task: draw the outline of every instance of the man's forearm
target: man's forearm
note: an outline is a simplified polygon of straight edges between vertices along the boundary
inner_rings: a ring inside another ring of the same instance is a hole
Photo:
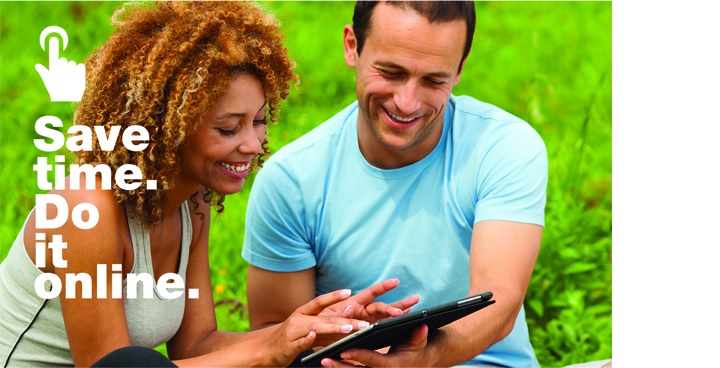
[[[498,302],[496,304],[441,328],[430,334],[427,347],[424,351],[421,364],[427,366],[451,366],[464,363],[485,351],[492,345],[506,337],[512,330],[521,305],[516,308],[508,305],[503,305]],[[501,308],[492,310],[496,306]]]

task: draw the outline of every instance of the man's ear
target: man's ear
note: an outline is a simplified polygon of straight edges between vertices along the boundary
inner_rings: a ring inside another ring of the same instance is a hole
[[[351,25],[346,25],[343,31],[344,57],[347,65],[353,68],[356,66],[357,56],[357,41],[355,36],[354,31]]]

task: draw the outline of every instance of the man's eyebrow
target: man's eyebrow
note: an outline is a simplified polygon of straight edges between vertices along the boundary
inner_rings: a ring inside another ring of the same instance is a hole
[[[376,67],[380,67],[394,69],[398,70],[407,71],[407,69],[402,66],[392,62],[388,61],[377,61],[374,63]],[[432,72],[425,75],[425,77],[430,77],[442,79],[449,79],[453,77],[450,73],[442,72]]]

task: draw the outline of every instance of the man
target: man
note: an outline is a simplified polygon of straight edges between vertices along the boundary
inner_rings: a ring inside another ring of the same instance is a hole
[[[427,328],[417,329],[409,342],[392,348],[387,354],[366,350],[354,350],[344,353],[341,358],[371,366],[447,366],[464,363],[493,364],[519,367],[538,366],[529,338],[522,304],[539,249],[544,221],[545,192],[547,180],[547,155],[541,138],[527,123],[491,105],[466,97],[452,96],[452,88],[459,82],[470,47],[476,21],[473,2],[357,2],[352,25],[344,28],[345,62],[356,70],[357,101],[309,133],[278,151],[258,174],[249,202],[243,255],[250,264],[248,275],[248,296],[252,329],[277,323],[315,295],[343,287],[359,290],[379,280],[396,277],[401,284],[379,300],[395,300],[419,293],[417,309],[492,290],[496,304],[446,326],[427,337]],[[326,359],[323,364],[340,364]]]

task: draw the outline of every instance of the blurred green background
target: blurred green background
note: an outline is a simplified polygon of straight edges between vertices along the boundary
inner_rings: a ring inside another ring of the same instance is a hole
[[[496,105],[528,121],[544,138],[550,159],[546,224],[542,246],[525,301],[532,343],[542,366],[551,367],[612,357],[612,227],[611,56],[612,2],[478,2],[475,40],[460,84],[453,90],[455,95],[469,95]],[[47,56],[39,47],[39,34],[48,25],[62,26],[69,34],[69,45],[60,55],[80,63],[107,38],[111,31],[110,17],[119,2],[0,2],[0,224],[0,260],[4,258],[35,201],[34,195],[39,192],[32,167],[38,156],[49,156],[33,146],[35,120],[44,115],[55,115],[63,121],[65,130],[72,123],[73,103],[51,102],[34,65],[40,63],[47,65]],[[301,82],[283,105],[279,124],[270,128],[271,147],[274,151],[318,125],[355,99],[353,70],[345,65],[342,53],[342,26],[351,22],[353,2],[266,2],[262,3],[281,20],[289,52],[298,65]],[[211,232],[210,258],[216,308],[220,328],[239,330],[248,329],[245,292],[246,262],[240,257],[246,200],[252,180],[243,191],[226,199],[226,212],[216,218]]]

